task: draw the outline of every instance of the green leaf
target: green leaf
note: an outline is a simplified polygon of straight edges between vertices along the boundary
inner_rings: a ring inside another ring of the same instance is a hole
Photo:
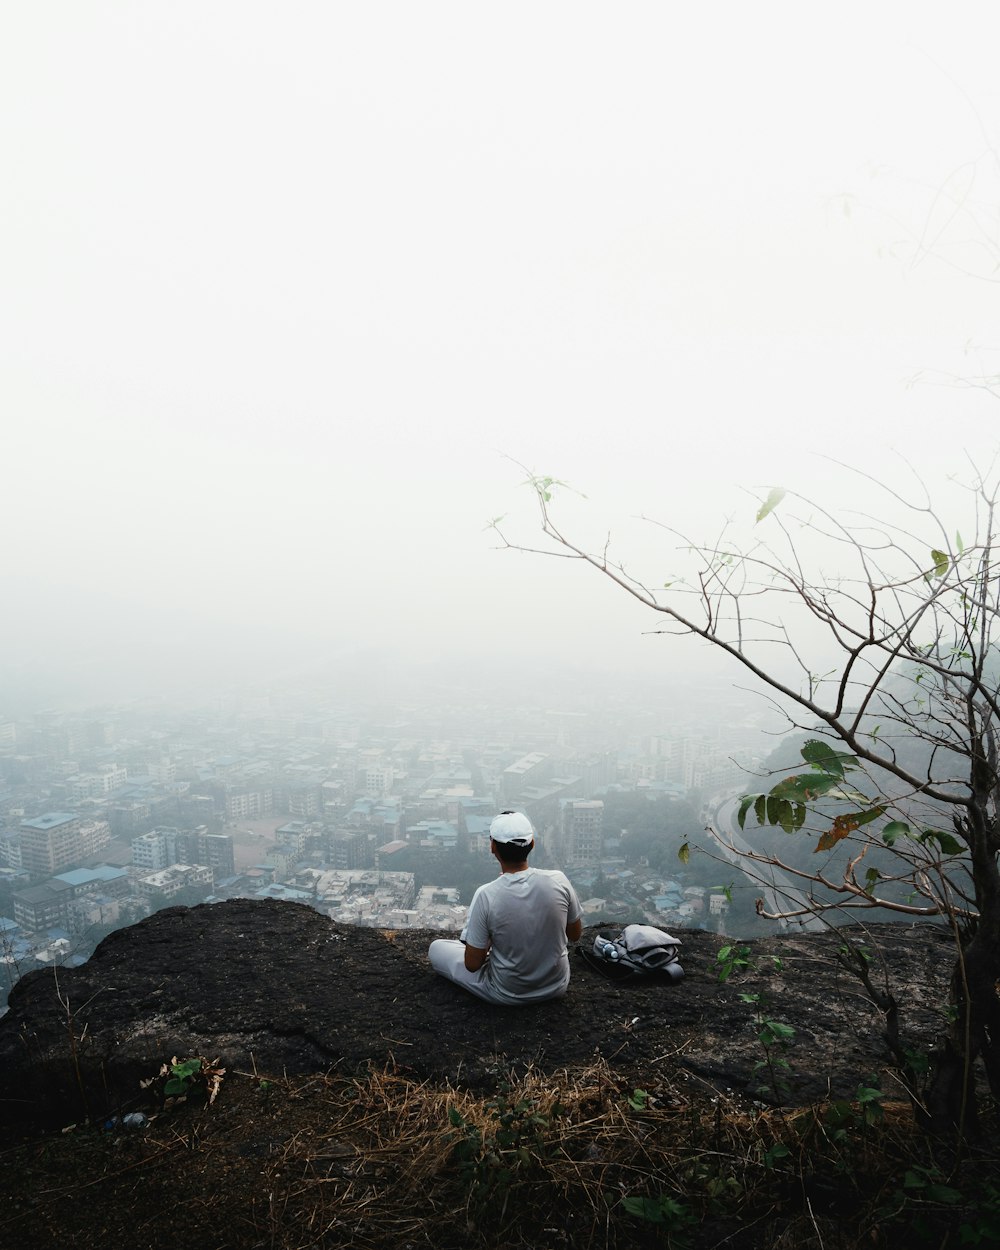
[[[884,814],[885,808],[881,806],[863,811],[852,813],[852,818],[860,826],[870,823]]]
[[[757,512],[756,517],[756,524],[761,521],[775,509],[785,496],[785,490],[781,488],[773,488],[769,493],[767,499]]]
[[[660,1200],[641,1197],[624,1197],[621,1201],[622,1205],[629,1214],[653,1223],[664,1223],[664,1216]]]
[[[766,818],[766,812],[767,796],[762,794],[757,796],[754,805],[755,816],[759,825],[764,825]]]
[[[767,1047],[791,1040],[795,1035],[795,1028],[777,1021],[766,1020],[758,1035],[758,1039],[763,1046]]]
[[[750,807],[754,804],[758,796],[750,794],[742,797],[738,811],[737,818],[740,829],[744,830],[746,815]]]
[[[804,773],[790,776],[777,783],[769,793],[769,799],[785,799],[797,804],[801,804],[814,799],[840,786],[843,780],[842,776],[831,773]]]
[[[955,540],[957,552],[961,555],[964,551],[964,544],[960,532],[956,531]]]
[[[689,844],[686,842],[678,849],[677,856],[680,862],[686,864],[689,862],[690,854],[690,849]]]
[[[856,757],[836,750],[827,742],[817,739],[813,739],[806,742],[801,749],[802,758],[814,768],[822,772],[831,773],[843,778],[846,771],[857,764]]]
[[[880,879],[881,875],[878,869],[873,867],[867,870],[865,876],[865,892],[869,894],[873,892],[875,884]]]
[[[766,1168],[770,1169],[774,1167],[776,1161],[787,1157],[791,1154],[789,1148],[784,1144],[779,1142],[771,1146],[766,1152],[764,1156],[764,1163]]]
[[[928,830],[921,834],[919,841],[924,844],[937,842],[943,854],[948,855],[958,855],[962,853],[964,848],[961,842],[951,834],[943,831]]]
[[[929,1184],[925,1191],[925,1197],[930,1201],[939,1202],[946,1205],[953,1205],[962,1201],[963,1194],[951,1187],[940,1184]]]
[[[932,549],[930,554],[934,566],[933,575],[939,579],[944,577],[948,569],[949,561],[948,554],[937,549]]]
[[[465,1123],[464,1119],[457,1109],[451,1106],[448,1110],[448,1116],[450,1124],[455,1127],[462,1127]]]
[[[909,825],[905,822],[901,821],[892,821],[882,830],[882,839],[885,844],[892,847],[900,837],[910,837],[911,833]]]
[[[200,1058],[193,1058],[177,1064],[172,1065],[171,1069],[172,1075],[178,1078],[183,1079],[189,1078],[201,1070],[202,1062]]]

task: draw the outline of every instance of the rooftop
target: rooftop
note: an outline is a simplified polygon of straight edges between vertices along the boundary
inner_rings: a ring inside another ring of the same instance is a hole
[[[74,813],[58,812],[50,812],[39,817],[21,822],[21,828],[47,831],[59,825],[75,821],[77,817]]]

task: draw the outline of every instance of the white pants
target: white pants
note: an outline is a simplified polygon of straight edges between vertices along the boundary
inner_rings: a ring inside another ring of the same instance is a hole
[[[469,971],[464,965],[465,944],[460,941],[451,939],[436,939],[429,946],[428,956],[434,971],[475,995],[491,1003],[508,1006],[512,1005],[509,999],[501,999],[495,996],[486,978],[486,963],[476,972]]]
[[[429,946],[428,956],[434,971],[480,998],[493,1004],[508,1007],[519,1005],[518,1000],[499,996],[493,988],[486,975],[489,956],[483,966],[475,972],[469,971],[464,965],[465,944],[458,940],[450,939],[436,939]],[[566,993],[566,985],[555,993],[545,996],[551,998],[560,997]],[[533,1003],[545,999],[531,999]]]

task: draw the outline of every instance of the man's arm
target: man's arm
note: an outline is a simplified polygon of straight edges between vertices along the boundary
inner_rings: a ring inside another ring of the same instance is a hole
[[[471,972],[477,971],[481,968],[485,961],[488,953],[488,948],[479,948],[466,944],[464,954],[464,964],[466,969]]]
[[[574,921],[567,923],[566,930],[567,939],[572,942],[578,941],[582,934],[583,927],[582,922],[582,917],[579,917]]]
[[[464,967],[471,972],[479,971],[485,961],[491,942],[487,912],[488,908],[483,892],[483,887],[478,887],[471,902],[465,928],[461,939],[465,942]],[[468,939],[471,932],[474,941],[470,943]],[[481,947],[476,945],[477,941],[485,943]]]

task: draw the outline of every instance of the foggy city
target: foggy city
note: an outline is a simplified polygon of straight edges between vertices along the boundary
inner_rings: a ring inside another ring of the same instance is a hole
[[[589,952],[595,936],[642,925],[709,945],[683,986],[747,973],[755,943],[818,941],[845,924],[929,921],[964,937],[988,926],[995,832],[978,866],[972,806],[996,829],[996,577],[990,561],[999,494],[1000,91],[995,66],[1000,14],[985,3],[812,6],[528,5],[142,4],[9,5],[0,42],[0,154],[4,176],[0,343],[4,462],[0,720],[0,1022],[37,977],[59,977],[82,974],[103,941],[168,909],[281,904],[309,909],[336,935],[363,929],[406,952],[467,933],[476,890],[509,870],[495,848],[498,812],[523,813],[533,833],[531,868],[566,877]],[[278,1219],[230,1245],[377,1245],[341,1232],[280,1232]],[[518,1229],[536,1245],[636,1245],[627,1229],[560,1240]],[[700,1246],[673,1207],[639,1208],[625,1209]],[[754,1029],[766,1037],[766,992],[753,985]],[[966,714],[941,711],[970,672]],[[983,1041],[994,1115],[1000,1069]],[[993,790],[979,794],[974,766],[988,757]],[[421,1027],[411,1001],[390,1033]],[[782,1105],[770,1042],[768,1103]]]

